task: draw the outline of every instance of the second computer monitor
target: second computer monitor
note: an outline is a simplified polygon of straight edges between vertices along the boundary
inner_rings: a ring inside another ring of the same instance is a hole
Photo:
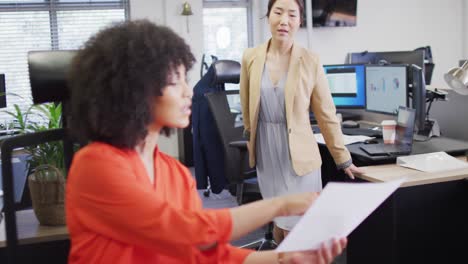
[[[408,106],[407,75],[407,65],[388,65],[384,66],[374,65],[366,65],[366,110],[380,113],[396,115],[400,106]]]
[[[366,105],[365,84],[365,69],[364,65],[342,64],[344,65],[324,65],[324,69],[327,77],[333,100],[337,108],[360,108],[364,109]]]

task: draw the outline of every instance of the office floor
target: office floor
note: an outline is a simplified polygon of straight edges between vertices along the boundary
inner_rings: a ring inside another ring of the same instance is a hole
[[[199,190],[200,196],[203,202],[203,206],[206,208],[228,208],[237,206],[237,203],[234,197],[226,190],[225,190],[219,194],[215,194],[211,193],[209,197],[205,197],[203,194],[203,190]],[[236,246],[241,246],[257,240],[263,238],[265,230],[264,228],[260,228],[245,236],[238,240],[232,241],[232,244]]]
[[[199,190],[198,192],[201,199],[203,203],[204,208],[229,208],[237,206],[237,203],[234,197],[226,190],[225,190],[219,194],[215,194],[211,193],[209,197],[205,197],[203,194],[204,190]],[[238,240],[232,241],[231,243],[236,246],[241,246],[257,240],[263,238],[265,232],[265,228],[261,228],[256,230],[242,238]],[[344,253],[336,258],[333,264],[346,264],[346,254]],[[191,166],[190,170],[193,176],[194,174],[194,168]]]

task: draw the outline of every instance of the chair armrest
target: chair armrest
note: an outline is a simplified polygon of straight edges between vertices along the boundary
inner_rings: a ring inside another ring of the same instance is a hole
[[[236,140],[238,141],[233,141],[229,143],[229,146],[232,147],[237,148],[241,150],[247,150],[247,145],[248,141],[246,140]]]

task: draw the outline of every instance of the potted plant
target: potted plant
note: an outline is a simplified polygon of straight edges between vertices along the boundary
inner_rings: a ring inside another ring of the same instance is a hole
[[[62,142],[49,142],[35,146],[29,146],[24,149],[30,156],[28,160],[28,170],[30,174],[28,178],[28,184],[30,192],[33,209],[39,222],[43,225],[65,225],[64,197],[65,183],[64,155]],[[62,108],[61,104],[49,103],[38,105],[34,105],[23,112],[18,105],[14,105],[14,111],[6,111],[15,120],[11,123],[10,127],[18,130],[20,134],[31,133],[60,128]]]

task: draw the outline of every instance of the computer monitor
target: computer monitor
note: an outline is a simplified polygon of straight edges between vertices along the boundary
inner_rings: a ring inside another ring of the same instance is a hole
[[[6,103],[6,83],[5,76],[4,74],[0,74],[0,108],[5,108],[7,106]]]
[[[378,64],[378,61],[376,52],[371,52],[365,51],[363,52],[357,52],[348,54],[348,58],[347,62],[350,63],[370,64]]]
[[[416,127],[418,131],[418,134],[427,136],[431,133],[431,128],[426,125],[426,87],[424,77],[425,79],[425,74],[423,74],[422,70],[419,66],[415,65],[411,65],[410,67],[412,75],[411,95],[412,100],[411,101],[411,105],[416,111]]]
[[[12,164],[12,168],[14,179],[14,200],[16,205],[20,208],[30,206],[30,201],[24,201],[23,200],[23,194],[29,197],[28,194],[25,194],[25,189],[27,180],[28,172],[28,161],[30,158],[29,154],[24,153],[22,154],[15,154],[11,160]],[[3,184],[0,180],[0,190],[3,190]],[[2,175],[1,168],[2,165],[0,161],[0,179]],[[26,206],[22,206],[22,202],[24,202]],[[1,212],[3,208],[0,208],[0,212]]]
[[[327,77],[332,97],[336,107],[342,109],[347,108],[352,109],[365,108],[366,104],[365,77],[365,69],[364,65],[352,64],[344,64],[340,65],[323,65]]]
[[[407,69],[406,65],[366,65],[366,111],[377,112],[387,114],[396,115],[400,106],[408,107]]]
[[[425,71],[424,56],[424,50],[415,50],[411,51],[400,51],[378,52],[371,52],[351,53],[350,58],[350,63],[376,64],[380,64],[384,65],[389,64],[402,64],[410,65],[414,64],[420,67]],[[433,67],[427,70],[432,74]]]

